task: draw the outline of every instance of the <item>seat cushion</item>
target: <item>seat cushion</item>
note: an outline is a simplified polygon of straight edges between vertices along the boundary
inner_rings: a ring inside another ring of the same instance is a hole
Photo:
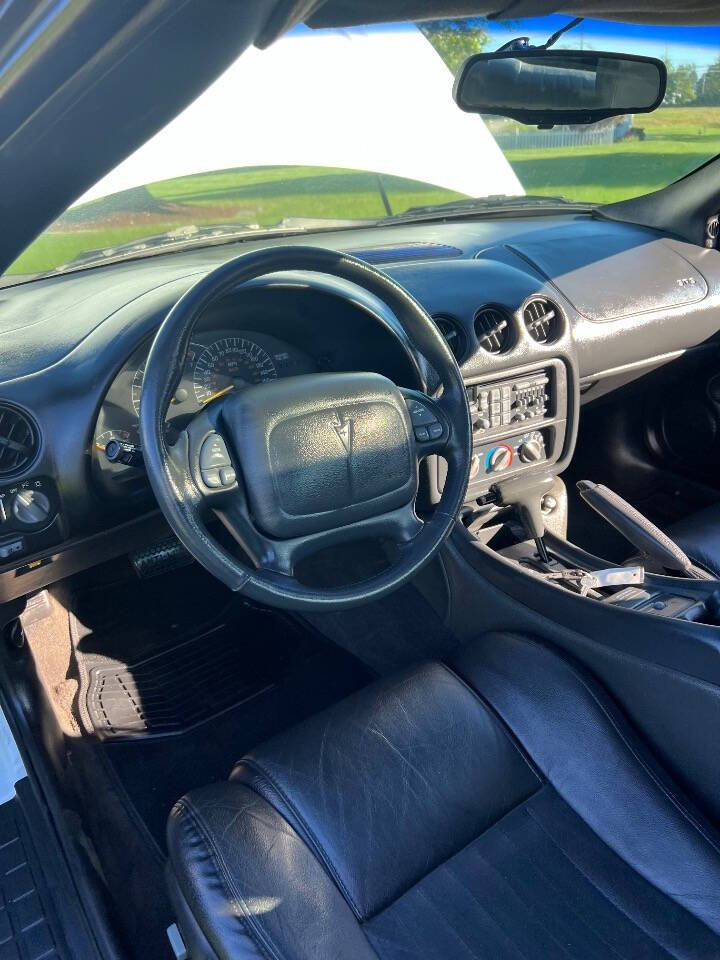
[[[603,692],[585,674],[531,638],[496,633],[466,647],[451,666],[428,664],[375,684],[259,748],[237,765],[230,782],[193,792],[177,803],[167,827],[173,889],[188,942],[206,944],[197,955],[222,957],[325,958],[539,958],[556,957],[683,958],[720,957],[720,855],[712,828],[701,820],[656,767]]]
[[[667,533],[685,552],[695,564],[720,579],[720,503],[705,508],[670,526]]]

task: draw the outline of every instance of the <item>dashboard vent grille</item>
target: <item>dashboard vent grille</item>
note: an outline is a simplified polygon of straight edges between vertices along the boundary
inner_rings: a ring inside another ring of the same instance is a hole
[[[466,339],[464,333],[456,321],[446,316],[434,316],[433,319],[446,341],[457,361],[460,362],[464,357],[466,350]]]
[[[487,306],[480,309],[475,316],[475,330],[480,346],[489,353],[497,354],[502,352],[509,346],[511,331],[509,320],[507,315],[496,307]]]
[[[39,447],[39,433],[33,420],[25,413],[16,407],[5,403],[0,403],[0,477],[7,478],[18,474],[30,466],[37,454]]]
[[[560,317],[558,308],[550,301],[544,298],[536,297],[529,301],[523,311],[523,320],[530,336],[538,343],[545,344],[554,342],[559,335]]]

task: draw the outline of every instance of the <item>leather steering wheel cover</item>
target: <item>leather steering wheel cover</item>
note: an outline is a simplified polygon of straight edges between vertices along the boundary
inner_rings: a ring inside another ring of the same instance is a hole
[[[252,599],[281,608],[318,610],[353,606],[384,596],[412,578],[432,557],[452,529],[464,500],[468,480],[472,443],[471,426],[463,379],[451,350],[424,308],[394,280],[362,261],[347,254],[316,247],[287,245],[254,251],[226,262],[195,283],[171,309],[155,336],[145,368],[140,416],[140,437],[147,474],[159,506],[178,539],[205,568],[234,591],[241,591]],[[165,414],[182,372],[185,357],[197,318],[212,304],[239,286],[262,275],[290,270],[305,270],[337,276],[372,292],[389,307],[414,346],[433,365],[443,384],[443,406],[451,411],[451,437],[447,449],[448,473],[441,497],[431,519],[405,549],[399,561],[372,579],[345,587],[319,590],[299,584],[295,579],[248,568],[206,533],[200,510],[201,497],[190,474],[189,465],[178,466],[177,449],[171,457],[164,439]]]

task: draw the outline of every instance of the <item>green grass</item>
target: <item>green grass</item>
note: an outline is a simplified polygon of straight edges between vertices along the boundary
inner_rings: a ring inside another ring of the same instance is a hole
[[[653,114],[638,115],[633,119],[636,126],[644,128],[647,139],[595,146],[540,150],[510,150],[507,156],[527,193],[559,194],[575,200],[603,203],[612,202],[654,191],[683,176],[720,152],[720,108],[664,108]]]
[[[285,218],[372,219],[383,217],[386,213],[376,174],[357,171],[307,167],[267,167],[220,171],[153,183],[148,190],[159,206],[151,221],[140,212],[123,215],[123,225],[97,226],[102,211],[107,214],[103,201],[96,201],[70,212],[29,247],[7,271],[13,274],[44,272],[70,261],[81,252],[145,237],[190,224],[257,224],[262,227],[272,226]],[[383,176],[382,184],[393,212],[401,212],[413,206],[437,203],[459,198],[462,194],[404,178]]]
[[[287,217],[357,219],[374,219],[386,214],[376,174],[361,171],[281,166],[248,168],[201,174],[150,184],[148,201],[156,207],[150,218],[142,213],[142,203],[123,207],[124,200],[108,211],[105,201],[96,201],[70,212],[29,247],[7,271],[13,274],[45,272],[70,261],[83,251],[104,248],[189,224],[233,223],[272,226]],[[656,190],[689,172],[720,151],[720,108],[664,108],[652,114],[635,116],[635,125],[645,129],[646,140],[596,146],[537,150],[514,149],[506,153],[527,193],[560,194],[570,199],[598,203],[611,202]],[[447,201],[461,196],[451,191],[399,177],[381,177],[393,212],[400,213],[410,207]],[[513,124],[492,120],[492,129],[509,129]]]

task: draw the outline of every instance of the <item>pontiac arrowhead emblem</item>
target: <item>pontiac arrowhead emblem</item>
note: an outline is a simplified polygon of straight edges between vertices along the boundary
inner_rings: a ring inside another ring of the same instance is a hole
[[[353,421],[349,418],[344,418],[335,412],[334,418],[330,422],[337,435],[341,441],[347,453],[350,454],[352,445],[353,435]]]

